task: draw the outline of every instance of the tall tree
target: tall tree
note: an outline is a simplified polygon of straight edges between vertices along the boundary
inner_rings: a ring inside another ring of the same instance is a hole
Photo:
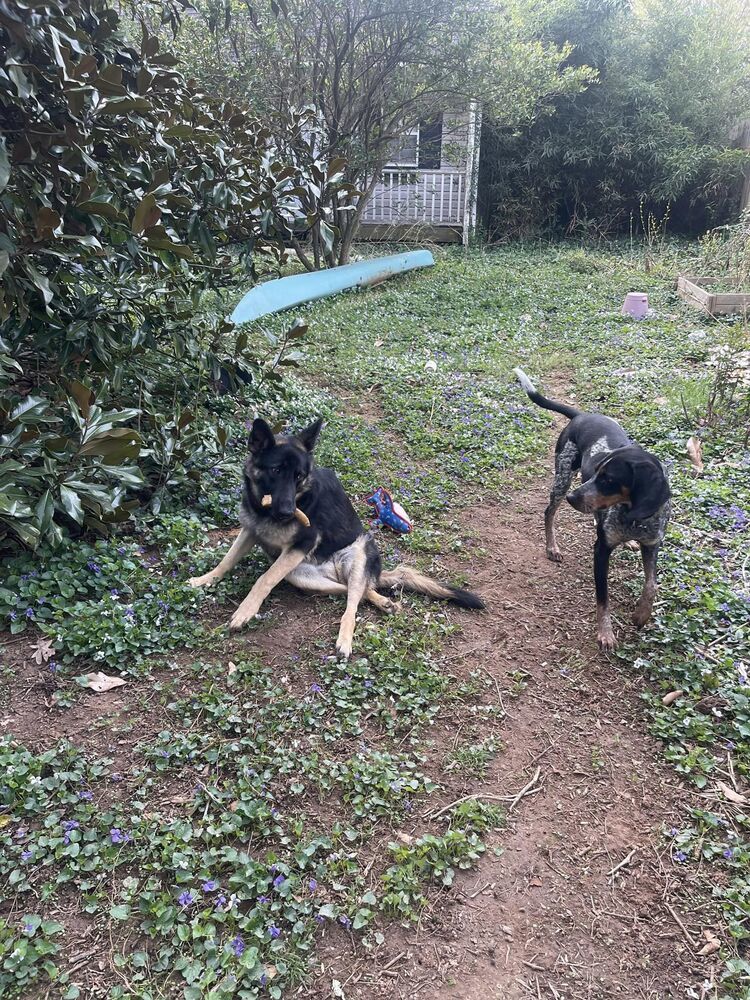
[[[271,17],[278,4],[265,0],[253,5],[253,13],[235,9],[225,29],[200,42],[212,10],[208,0],[197,0],[197,17],[184,23],[180,46],[191,73],[210,77],[214,87],[246,88],[247,100],[270,116],[311,106],[319,118],[318,150],[326,157],[341,157],[345,180],[362,193],[358,199],[350,191],[322,193],[322,219],[312,227],[312,260],[300,253],[307,266],[314,267],[322,257],[329,265],[346,262],[365,206],[391,153],[394,140],[422,119],[429,119],[447,108],[478,99],[510,126],[529,120],[542,98],[577,90],[591,75],[585,68],[564,65],[570,49],[533,38],[524,19],[488,0],[285,0],[283,17]],[[280,129],[275,130],[280,144],[290,146]],[[300,157],[310,151],[296,147]],[[219,79],[225,66],[225,84]]]

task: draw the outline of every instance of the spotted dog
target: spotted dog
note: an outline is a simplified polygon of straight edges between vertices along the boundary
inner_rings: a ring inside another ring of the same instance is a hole
[[[348,596],[338,635],[337,652],[344,658],[351,656],[356,613],[363,597],[384,613],[394,611],[398,606],[378,591],[397,587],[456,602],[465,608],[484,608],[482,600],[473,593],[438,582],[404,565],[383,572],[380,555],[372,534],[367,533],[333,470],[316,467],[313,456],[323,421],[319,419],[295,436],[275,436],[266,421],[255,419],[249,438],[249,455],[243,466],[244,485],[239,517],[241,530],[227,553],[213,571],[189,581],[193,587],[205,587],[221,580],[257,543],[273,563],[256,582],[231,619],[230,628],[239,629],[257,615],[272,589],[284,579],[304,591]]]
[[[561,563],[562,557],[555,534],[555,517],[562,500],[566,499],[578,511],[595,515],[597,535],[594,551],[594,573],[597,608],[597,637],[600,648],[611,651],[616,645],[608,605],[608,571],[611,552],[619,545],[634,540],[640,547],[644,572],[644,586],[633,616],[636,626],[643,626],[651,616],[656,588],[657,555],[663,540],[670,511],[670,491],[665,471],[660,461],[632,441],[616,421],[603,415],[586,413],[566,404],[549,400],[538,392],[526,374],[519,367],[514,371],[530,399],[541,407],[564,415],[571,421],[560,435],[556,447],[554,480],[545,514],[546,553],[550,560]],[[569,493],[575,475],[580,469],[582,486]]]

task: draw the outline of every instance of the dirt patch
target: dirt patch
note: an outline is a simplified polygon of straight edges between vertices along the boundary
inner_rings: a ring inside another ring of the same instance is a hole
[[[445,650],[446,669],[459,674],[480,667],[496,682],[507,712],[499,734],[506,750],[497,757],[483,782],[471,781],[470,789],[488,796],[506,796],[523,788],[539,771],[535,793],[523,798],[510,816],[508,829],[488,837],[488,849],[477,870],[458,875],[454,888],[434,897],[417,928],[390,928],[385,954],[363,955],[352,941],[342,950],[341,937],[324,952],[320,976],[306,997],[331,997],[333,980],[338,980],[347,1000],[426,998],[431,1000],[532,997],[559,1000],[678,997],[692,984],[697,997],[715,959],[695,957],[667,905],[682,909],[672,893],[681,876],[664,843],[663,828],[679,825],[688,801],[674,774],[663,763],[658,743],[648,736],[640,700],[641,678],[598,652],[595,641],[593,582],[591,578],[593,526],[575,514],[562,512],[559,534],[566,560],[560,567],[545,559],[542,518],[549,484],[545,475],[515,497],[466,512],[487,555],[473,564],[472,584],[487,600],[489,610],[481,616],[462,615],[463,635]],[[612,606],[620,634],[626,629],[633,600],[624,593],[614,566]],[[449,725],[432,734],[439,745],[452,735]],[[702,927],[681,912],[697,940]],[[455,787],[446,788],[446,802],[463,792]]]

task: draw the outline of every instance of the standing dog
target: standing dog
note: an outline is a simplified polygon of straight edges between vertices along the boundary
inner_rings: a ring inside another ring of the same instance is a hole
[[[230,627],[237,630],[257,615],[269,592],[284,579],[301,589],[322,594],[347,594],[346,610],[342,618],[336,648],[341,657],[350,657],[357,609],[363,596],[382,611],[393,612],[398,606],[378,592],[378,588],[400,587],[430,596],[454,601],[465,608],[484,608],[482,600],[471,592],[445,585],[404,566],[382,572],[380,555],[372,536],[367,533],[334,472],[314,465],[313,454],[323,422],[319,419],[294,437],[275,437],[265,420],[255,419],[249,439],[249,455],[243,469],[244,488],[240,511],[241,531],[222,561],[209,573],[189,581],[193,587],[205,587],[222,579],[257,543],[272,561],[272,565],[256,582],[231,619]]]
[[[557,543],[554,524],[555,515],[564,497],[577,511],[595,514],[597,534],[594,552],[594,572],[597,608],[597,637],[600,648],[611,651],[616,645],[608,605],[608,571],[611,552],[619,545],[632,540],[640,545],[644,574],[644,587],[633,616],[636,626],[643,626],[651,616],[656,588],[656,562],[670,513],[670,490],[664,469],[659,460],[634,443],[616,421],[606,416],[582,412],[571,406],[550,400],[540,394],[526,374],[518,367],[515,373],[530,399],[541,407],[565,415],[570,421],[557,440],[555,455],[555,476],[545,516],[546,550],[549,559],[560,563],[563,558]],[[577,470],[581,471],[582,485],[572,493],[568,493]]]

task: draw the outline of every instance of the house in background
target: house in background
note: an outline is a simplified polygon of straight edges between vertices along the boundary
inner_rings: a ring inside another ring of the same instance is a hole
[[[476,195],[479,154],[479,114],[475,101],[466,108],[446,111],[437,118],[422,123],[402,135],[394,145],[391,162],[387,164],[364,210],[358,238],[367,240],[395,240],[417,236],[437,242],[467,242],[476,222]]]

